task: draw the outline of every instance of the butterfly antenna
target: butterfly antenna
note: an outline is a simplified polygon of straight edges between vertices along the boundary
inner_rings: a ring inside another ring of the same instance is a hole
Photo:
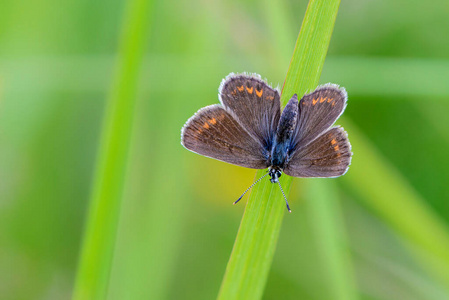
[[[286,205],[289,212],[291,213],[291,208],[290,210],[289,204],[286,197],[281,185],[280,181],[277,181],[281,190],[282,193],[286,202]]]
[[[261,180],[268,175],[270,174],[268,173],[264,175],[257,180],[248,188],[244,192],[233,204],[234,205],[239,202],[246,193],[257,183]]]

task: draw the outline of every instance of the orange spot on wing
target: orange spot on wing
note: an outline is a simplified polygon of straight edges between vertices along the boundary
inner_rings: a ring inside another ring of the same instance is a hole
[[[256,92],[255,90],[257,97],[261,98],[259,97],[262,97],[263,91],[263,89],[259,91],[256,89]]]
[[[211,125],[215,125],[217,121],[215,120],[217,119],[213,118],[209,120],[209,122]]]
[[[315,105],[318,101],[318,99],[313,99],[312,101],[312,105]]]
[[[331,105],[332,106],[336,105],[335,104],[335,101],[333,101]]]
[[[252,94],[254,89],[253,87],[250,88],[246,87],[247,92],[250,94]]]
[[[337,143],[336,139],[332,139],[331,144],[333,145]]]
[[[324,103],[322,102],[326,101],[327,97],[323,98],[321,96],[320,101],[320,103]]]
[[[242,92],[244,90],[244,86],[243,85],[239,87],[237,87],[238,91]]]
[[[267,96],[266,99],[268,100],[272,100],[275,98],[272,96]]]
[[[335,98],[328,98],[327,103],[329,103]]]
[[[338,151],[339,150],[339,146],[337,144],[334,148],[335,151]]]
[[[209,124],[205,122],[203,126],[203,128],[208,129],[210,128]]]

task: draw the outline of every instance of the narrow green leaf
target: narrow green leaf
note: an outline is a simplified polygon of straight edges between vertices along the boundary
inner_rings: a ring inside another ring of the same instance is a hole
[[[106,109],[96,172],[86,229],[73,298],[78,300],[87,299],[105,299],[111,266],[125,175],[131,130],[133,119],[138,76],[143,54],[144,43],[146,35],[150,0],[130,0],[127,4],[116,71]]]
[[[304,181],[303,187],[305,191],[306,203],[306,210],[309,215],[317,244],[317,248],[320,255],[320,262],[316,262],[324,270],[322,282],[328,287],[329,297],[336,300],[350,300],[358,298],[354,276],[349,251],[349,247],[344,224],[341,213],[340,200],[334,183],[332,179],[313,179]]]
[[[286,209],[284,199],[277,185],[271,184],[269,180],[264,180],[254,188],[248,201],[234,246],[219,293],[218,299],[261,299],[265,285],[277,242],[283,215]],[[335,21],[340,1],[336,0],[325,1],[321,0],[310,0],[296,44],[294,52],[285,81],[281,100],[285,105],[294,93],[301,95],[315,88],[318,82],[323,66]],[[290,189],[292,178],[285,175],[279,180],[287,193]],[[264,176],[265,170],[257,171],[257,177]]]
[[[303,181],[301,186],[305,188],[306,212],[314,230],[314,238],[317,242],[318,253],[320,258],[318,264],[321,268],[323,275],[322,285],[326,287],[323,292],[328,294],[328,298],[349,300],[358,298],[357,286],[349,250],[345,227],[342,218],[338,193],[332,180],[326,180],[319,179]],[[273,31],[274,46],[279,57],[288,59],[286,53],[290,47],[288,47],[289,27],[287,22],[288,18],[288,14],[283,1],[277,2],[265,1],[266,13],[270,22],[270,26]],[[332,78],[339,78],[339,75]]]

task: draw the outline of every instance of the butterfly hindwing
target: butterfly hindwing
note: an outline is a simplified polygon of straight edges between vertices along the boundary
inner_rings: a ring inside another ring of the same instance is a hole
[[[193,117],[189,119],[182,130],[181,141],[182,145],[193,152],[209,157],[229,163],[249,168],[260,169],[266,168],[270,165],[268,159],[269,154],[263,147],[261,143],[248,133],[236,119],[226,110],[222,106],[217,104],[200,109]]]
[[[261,142],[265,149],[269,150],[272,145],[273,139],[280,117],[280,96],[278,91],[270,86],[259,77],[255,75],[239,74],[230,74],[223,81],[219,89],[220,100],[223,105],[237,120],[244,128],[251,135]]]
[[[347,134],[342,127],[332,127],[306,146],[301,148],[294,152],[292,156],[288,161],[283,171],[288,175],[296,177],[335,177],[343,175],[346,172],[351,161],[351,146],[347,137]]]
[[[323,132],[329,129],[343,112],[346,106],[347,96],[345,89],[333,84],[326,84],[321,86],[320,86],[313,92],[303,96],[299,103],[299,118],[294,137],[292,141],[291,149],[298,149],[305,146],[319,136]]]

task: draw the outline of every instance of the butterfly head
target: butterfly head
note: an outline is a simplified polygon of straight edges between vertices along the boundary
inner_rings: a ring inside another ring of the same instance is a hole
[[[282,172],[280,168],[278,167],[272,167],[274,166],[270,167],[269,168],[268,174],[269,174],[271,178],[270,181],[273,183],[275,183],[279,181],[279,177],[281,177]]]

